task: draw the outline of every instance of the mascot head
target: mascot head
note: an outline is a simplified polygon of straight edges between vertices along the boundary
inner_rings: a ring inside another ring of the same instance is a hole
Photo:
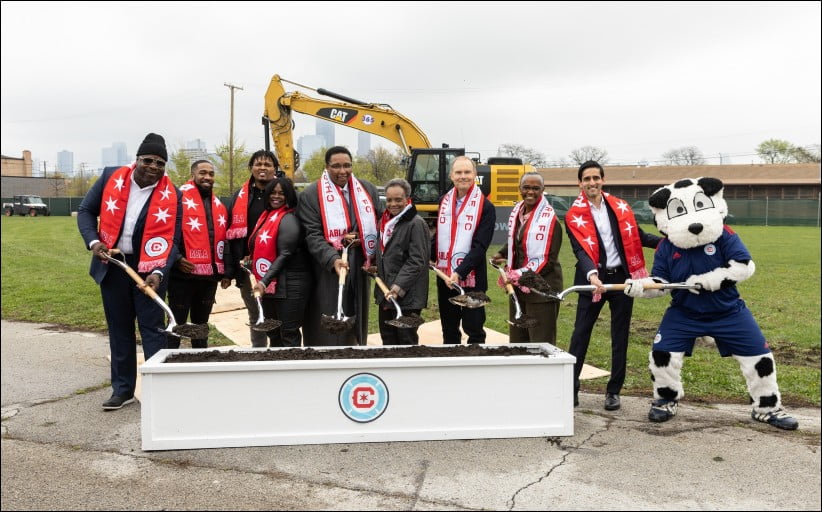
[[[723,232],[724,220],[728,212],[727,204],[723,197],[723,184],[718,178],[702,177],[695,179],[684,179],[656,190],[649,198],[649,203],[655,215],[655,223],[660,232],[666,236],[676,247],[687,249],[704,245],[713,242],[719,238]]]

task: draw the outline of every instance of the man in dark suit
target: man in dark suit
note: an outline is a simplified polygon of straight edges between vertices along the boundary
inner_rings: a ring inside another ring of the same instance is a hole
[[[300,196],[297,211],[297,215],[305,229],[307,248],[312,257],[315,286],[306,314],[303,330],[305,346],[363,345],[367,343],[370,283],[362,267],[373,265],[378,241],[377,219],[380,214],[377,188],[372,184],[353,175],[353,160],[349,150],[341,145],[327,149],[325,156],[325,169],[319,180],[307,186]],[[337,311],[339,276],[342,269],[348,269],[343,302],[344,315],[353,318],[353,327],[342,332],[331,332],[321,327],[321,314],[332,315]],[[343,260],[340,252],[343,246],[355,239],[360,241],[359,245],[350,247],[347,252],[347,261]]]
[[[484,343],[486,338],[484,327],[486,316],[485,307],[470,309],[452,304],[448,299],[458,294],[451,284],[456,283],[466,291],[488,291],[486,253],[492,239],[496,218],[495,206],[484,196],[475,182],[477,176],[476,163],[468,157],[460,156],[453,160],[450,178],[455,186],[443,195],[440,201],[436,232],[432,247],[432,258],[436,263],[436,267],[450,277],[450,284],[437,279],[437,290],[444,344],[461,344],[460,323],[468,338],[468,343]]]
[[[132,279],[124,270],[107,262],[110,250],[116,248],[124,255],[126,261],[161,298],[165,296],[171,265],[177,260],[181,236],[181,217],[180,194],[165,172],[167,152],[164,140],[160,135],[149,133],[137,151],[137,161],[131,165],[105,171],[88,192],[78,209],[78,227],[86,245],[93,253],[90,274],[99,285],[109,333],[111,356],[111,382],[113,394],[103,405],[103,410],[116,410],[134,401],[137,371],[135,319],[140,331],[144,355],[148,359],[166,346],[164,311],[137,287]]]
[[[602,284],[622,284],[629,278],[635,279],[648,276],[643,255],[643,247],[655,248],[661,239],[656,235],[645,233],[640,229],[629,206],[625,201],[602,191],[605,171],[597,161],[587,161],[580,166],[578,173],[578,184],[581,192],[566,215],[565,220],[567,233],[577,260],[574,285],[596,285],[594,293],[581,292],[579,296],[574,330],[570,342],[569,353],[576,357],[574,377],[574,405],[578,405],[579,378],[585,359],[593,328],[605,302],[609,303],[611,314],[611,343],[612,351],[611,374],[607,387],[604,407],[607,411],[620,409],[619,395],[626,376],[627,348],[633,300],[621,291],[606,291]]]

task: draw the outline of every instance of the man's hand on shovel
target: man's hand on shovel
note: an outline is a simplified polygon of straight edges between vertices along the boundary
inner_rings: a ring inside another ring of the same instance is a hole
[[[108,262],[108,256],[110,255],[110,251],[109,247],[102,242],[97,241],[91,248],[93,255],[102,261],[107,264]]]

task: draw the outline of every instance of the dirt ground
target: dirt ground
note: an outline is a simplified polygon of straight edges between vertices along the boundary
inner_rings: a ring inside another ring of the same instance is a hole
[[[232,350],[226,351],[217,350],[175,353],[168,356],[164,362],[171,363],[261,361],[294,360],[345,359],[400,358],[425,357],[465,357],[488,356],[520,356],[547,355],[537,348],[501,346],[461,345],[435,347],[427,346],[401,346],[389,348],[336,348],[332,349],[296,348],[286,349],[243,351]]]

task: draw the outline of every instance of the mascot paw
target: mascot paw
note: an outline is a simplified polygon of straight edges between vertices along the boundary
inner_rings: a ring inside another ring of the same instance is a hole
[[[624,293],[633,298],[639,298],[643,296],[644,290],[644,283],[645,279],[627,279],[625,282],[626,288],[625,286]]]
[[[701,276],[697,275],[691,275],[685,282],[685,284],[694,287],[687,290],[694,294],[700,294],[701,290],[705,289]]]

